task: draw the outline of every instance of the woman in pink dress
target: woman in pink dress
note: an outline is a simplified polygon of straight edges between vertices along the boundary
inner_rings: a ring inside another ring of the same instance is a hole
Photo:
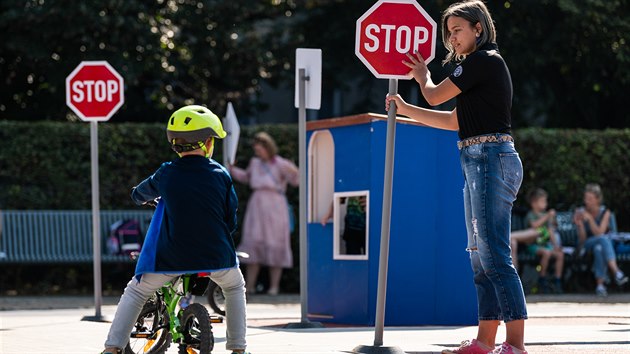
[[[277,148],[273,139],[266,132],[259,132],[254,136],[253,147],[255,156],[250,161],[247,169],[242,169],[235,166],[228,167],[233,178],[241,183],[248,184],[253,191],[248,201],[244,218],[241,241],[238,250],[249,254],[249,258],[243,259],[242,263],[247,264],[246,275],[246,288],[248,293],[254,294],[261,265],[268,266],[270,274],[270,285],[267,294],[276,295],[279,291],[279,286],[283,268],[289,268],[293,266],[290,238],[289,217],[286,195],[287,183],[297,187],[299,180],[299,172],[294,163],[277,155]]]

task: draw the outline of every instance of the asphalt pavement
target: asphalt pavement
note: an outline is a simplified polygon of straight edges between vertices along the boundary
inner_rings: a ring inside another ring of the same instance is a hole
[[[605,299],[589,295],[576,295],[529,296],[527,300],[530,318],[526,323],[526,345],[529,353],[630,353],[630,294],[613,294]],[[93,297],[19,297],[5,296],[0,298],[0,353],[11,354],[100,353],[110,324],[102,322],[82,321],[82,317],[95,315]],[[353,353],[353,349],[360,346],[373,347],[375,334],[374,327],[327,325],[323,328],[287,329],[286,324],[300,322],[300,303],[298,295],[280,295],[276,296],[253,296],[248,299],[248,349],[254,354],[281,353]],[[457,346],[461,340],[473,338],[476,333],[476,326],[419,326],[415,327],[386,327],[383,334],[384,347],[394,347],[409,354],[438,353],[444,348]],[[214,353],[225,353],[225,324],[215,324],[213,330],[216,342]],[[111,317],[116,310],[117,297],[104,297],[101,309],[103,316]],[[505,326],[501,325],[497,338],[498,343],[505,337]],[[177,347],[173,344],[166,353],[177,354]]]

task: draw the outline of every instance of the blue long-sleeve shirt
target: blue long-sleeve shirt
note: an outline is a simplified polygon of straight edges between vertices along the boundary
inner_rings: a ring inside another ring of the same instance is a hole
[[[238,266],[232,235],[236,228],[236,213],[238,202],[233,186],[231,177],[225,168],[215,161],[201,156],[191,155],[165,163],[152,175],[143,181],[132,190],[131,197],[138,205],[159,197],[163,206],[159,228],[155,227],[156,233],[153,247],[145,244],[139,260],[136,276],[146,272],[175,273],[209,272]]]

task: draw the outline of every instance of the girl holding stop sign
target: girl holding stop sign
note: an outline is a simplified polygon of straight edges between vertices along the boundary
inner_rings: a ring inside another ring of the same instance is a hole
[[[430,110],[406,103],[398,94],[386,97],[386,110],[394,101],[400,114],[435,128],[458,131],[461,167],[465,178],[464,189],[465,219],[468,237],[467,251],[470,255],[478,301],[479,321],[477,338],[465,341],[458,348],[445,350],[441,353],[469,354],[494,353],[500,354],[527,353],[524,348],[524,321],[527,317],[525,298],[521,281],[511,259],[510,238],[511,210],[522,181],[523,169],[511,135],[512,82],[508,68],[498,51],[495,28],[490,13],[481,1],[464,1],[453,4],[446,9],[442,17],[443,42],[448,52],[444,63],[454,62],[456,66],[450,76],[436,86],[423,59],[419,54],[407,54],[408,60],[402,62],[411,69],[410,73],[419,84],[423,96],[430,105],[436,106],[456,97],[456,108],[451,111]],[[501,320],[505,321],[507,336],[505,342],[495,349],[495,337]],[[453,291],[457,291],[457,284],[453,284]]]

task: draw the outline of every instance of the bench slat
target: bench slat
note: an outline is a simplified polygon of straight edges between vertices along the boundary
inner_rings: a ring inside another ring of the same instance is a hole
[[[74,263],[93,262],[92,212],[88,210],[2,210],[2,232],[0,240],[0,263]],[[146,210],[131,210],[101,211],[101,253],[105,252],[105,244],[110,232],[110,225],[121,219],[138,219],[142,232],[146,231],[152,215],[152,210]],[[101,262],[130,262],[129,256],[123,255],[113,255],[101,254]]]

